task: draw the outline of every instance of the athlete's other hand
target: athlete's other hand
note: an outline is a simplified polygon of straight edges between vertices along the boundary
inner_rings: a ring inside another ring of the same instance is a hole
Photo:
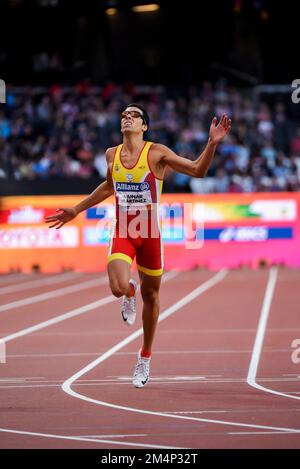
[[[211,124],[209,134],[209,138],[212,143],[217,144],[230,132],[231,128],[231,119],[225,114],[223,114],[218,124],[217,123],[217,117],[214,117]]]
[[[54,223],[48,227],[50,228],[54,228],[55,227],[57,229],[61,228],[64,224],[70,221],[76,217],[77,213],[75,209],[73,208],[60,208],[55,211],[60,213],[46,217],[45,220],[46,223]]]

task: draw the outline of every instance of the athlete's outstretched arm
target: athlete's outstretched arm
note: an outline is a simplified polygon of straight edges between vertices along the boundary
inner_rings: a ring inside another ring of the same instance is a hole
[[[159,145],[162,156],[161,161],[176,171],[195,177],[199,177],[200,178],[205,176],[208,170],[215,153],[216,148],[218,144],[229,132],[231,128],[231,121],[227,115],[223,114],[218,125],[216,116],[213,119],[210,128],[208,142],[204,150],[196,160],[192,161],[179,156],[167,147],[163,145]]]
[[[102,183],[88,196],[75,206],[69,208],[65,207],[57,209],[56,212],[60,212],[59,213],[46,217],[45,222],[48,223],[54,223],[48,227],[51,228],[55,227],[57,229],[61,228],[64,224],[70,221],[76,217],[79,213],[101,202],[107,198],[114,193],[114,191],[109,162],[110,158],[110,149],[106,151],[106,156],[108,164],[107,175],[106,180]]]

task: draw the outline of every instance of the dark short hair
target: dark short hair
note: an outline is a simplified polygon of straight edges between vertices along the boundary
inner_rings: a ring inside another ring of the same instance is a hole
[[[143,120],[144,124],[148,125],[147,126],[147,130],[149,130],[150,120],[149,116],[146,110],[140,105],[136,103],[131,103],[126,106],[126,110],[129,107],[136,107],[142,111],[142,116],[141,116]]]

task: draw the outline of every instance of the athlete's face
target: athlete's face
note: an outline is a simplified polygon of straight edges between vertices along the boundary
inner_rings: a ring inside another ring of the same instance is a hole
[[[142,112],[139,108],[135,107],[127,107],[125,111],[121,114],[121,131],[122,133],[129,132],[138,133],[142,133],[147,130],[147,126],[144,122],[142,116]]]

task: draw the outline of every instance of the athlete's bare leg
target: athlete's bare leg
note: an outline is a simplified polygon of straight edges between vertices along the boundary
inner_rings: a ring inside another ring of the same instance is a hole
[[[130,271],[131,267],[129,263],[123,260],[115,259],[108,263],[107,269],[109,278],[110,289],[111,289],[113,296],[120,297],[124,295],[130,296],[132,287],[129,282],[130,278]]]
[[[143,273],[139,271],[140,282],[141,288],[141,293],[143,301],[143,310],[142,314],[144,335],[143,342],[143,348],[144,352],[151,352],[152,345],[158,320],[159,314],[159,292],[161,281],[162,276],[150,276]]]

